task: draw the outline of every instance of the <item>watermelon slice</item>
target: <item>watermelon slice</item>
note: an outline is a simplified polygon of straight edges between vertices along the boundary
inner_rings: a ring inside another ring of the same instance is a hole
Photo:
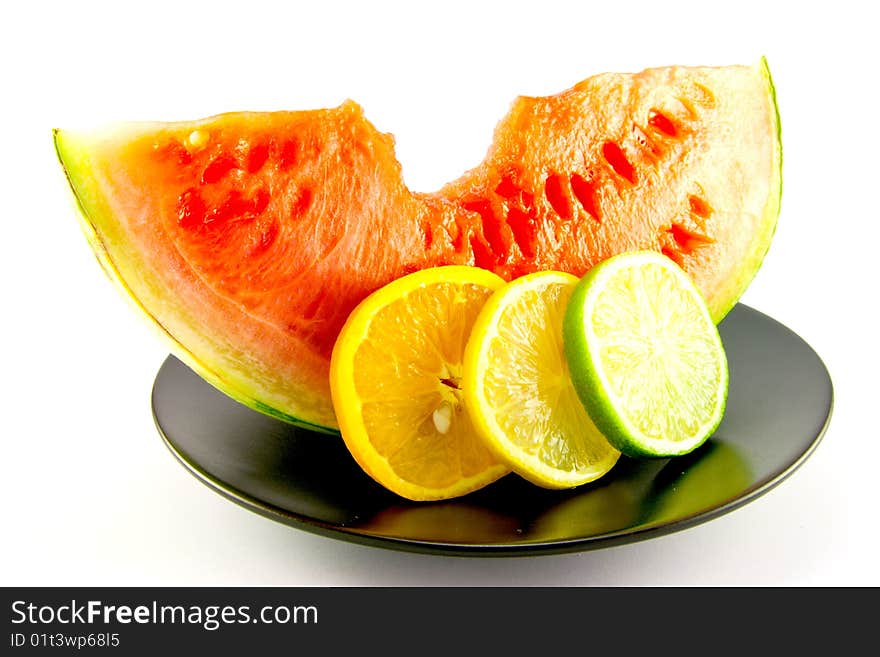
[[[337,428],[328,385],[329,357],[338,331],[355,305],[373,290],[411,271],[443,264],[475,264],[509,279],[542,268],[581,274],[613,253],[652,248],[674,259],[692,276],[719,322],[746,289],[766,253],[776,225],[781,191],[781,148],[775,95],[765,61],[753,66],[650,69],[637,74],[602,74],[552,97],[520,97],[498,127],[484,162],[435,194],[413,193],[405,187],[391,136],[378,132],[351,100],[334,109],[292,112],[230,113],[192,122],[131,124],[96,133],[54,132],[57,152],[77,202],[86,235],[105,270],[169,338],[172,351],[209,382],[246,405],[290,422],[333,432]]]

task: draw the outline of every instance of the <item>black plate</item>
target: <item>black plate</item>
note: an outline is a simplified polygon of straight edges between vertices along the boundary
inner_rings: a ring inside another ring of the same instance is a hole
[[[244,407],[212,387],[172,356],[160,368],[153,390],[153,412],[159,431],[173,454],[197,478],[232,501],[272,519],[319,534],[386,548],[459,555],[509,555],[579,551],[652,538],[707,521],[753,500],[785,479],[813,452],[825,430],[831,414],[833,394],[829,373],[815,352],[796,334],[767,316],[740,303],[719,326],[730,365],[730,391],[725,418],[714,436],[698,450],[682,458],[638,461],[622,458],[610,473],[594,483],[570,491],[544,491],[511,474],[476,493],[447,502],[411,503],[383,489],[358,468],[339,437],[301,430]]]

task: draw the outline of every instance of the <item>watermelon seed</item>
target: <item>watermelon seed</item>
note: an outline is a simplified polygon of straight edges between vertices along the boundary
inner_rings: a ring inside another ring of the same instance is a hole
[[[520,188],[514,183],[512,174],[506,174],[495,188],[495,193],[505,198],[511,198],[515,196],[520,192]]]
[[[495,215],[489,201],[485,199],[477,199],[463,204],[464,209],[478,213],[481,218],[483,233],[491,253],[485,255],[497,256],[501,258],[506,257],[510,240],[506,234],[511,229]]]
[[[268,206],[271,200],[271,195],[266,189],[260,188],[256,193],[252,201],[252,209],[254,214],[258,215],[263,213]]]
[[[708,109],[713,109],[716,105],[716,99],[714,93],[706,86],[696,81],[692,81],[685,85],[685,90],[689,97],[693,99],[697,104]]]
[[[250,173],[255,173],[259,171],[265,163],[268,158],[269,152],[269,148],[268,144],[258,144],[250,148],[247,154],[246,165],[246,170]]]
[[[527,258],[533,258],[535,253],[537,226],[535,220],[519,208],[511,207],[508,212],[507,221],[514,235],[514,239],[522,254]]]
[[[671,137],[675,137],[679,134],[676,126],[669,118],[659,111],[655,109],[652,109],[649,114],[648,123],[651,127],[664,134]]]
[[[699,197],[691,194],[688,199],[690,210],[696,215],[701,218],[706,219],[712,214],[713,210],[707,202]]]
[[[178,224],[182,227],[188,229],[196,228],[205,222],[206,208],[204,201],[196,190],[191,188],[186,190],[178,197],[177,210]]]
[[[574,195],[585,211],[595,220],[601,222],[601,217],[595,201],[595,189],[594,184],[577,173],[573,173],[570,178],[571,187]]]
[[[311,189],[307,187],[301,187],[297,192],[292,207],[292,213],[295,218],[305,213],[311,204],[313,196],[313,193]]]
[[[568,185],[567,181],[561,176],[557,174],[550,174],[545,181],[545,195],[548,201],[556,213],[563,219],[571,219],[574,214],[572,205],[566,189]]]
[[[238,168],[236,160],[232,157],[225,154],[221,154],[209,163],[203,172],[201,180],[202,184],[214,184],[223,178],[227,173],[233,169]]]
[[[681,252],[685,254],[690,254],[697,248],[703,245],[714,241],[712,238],[698,233],[677,222],[673,222],[668,232],[672,235],[674,241],[678,246]]]
[[[635,170],[618,144],[612,141],[609,141],[604,144],[602,149],[603,155],[606,160],[617,174],[634,184],[636,180]]]
[[[473,253],[475,266],[486,269],[490,269],[494,266],[496,258],[488,246],[475,235],[471,235],[469,242]]]
[[[286,141],[285,141],[282,147],[279,164],[281,169],[285,169],[288,168],[296,163],[298,159],[299,144],[296,139],[291,139]]]
[[[668,247],[664,246],[661,249],[661,253],[675,262],[680,266],[684,265],[683,264],[683,259],[680,254],[676,252],[672,249]]]

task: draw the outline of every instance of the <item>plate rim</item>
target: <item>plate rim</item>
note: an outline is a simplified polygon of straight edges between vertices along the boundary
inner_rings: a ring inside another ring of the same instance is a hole
[[[487,543],[467,543],[416,539],[364,531],[358,527],[326,522],[307,515],[293,512],[248,494],[210,474],[174,445],[161,426],[156,409],[156,391],[161,371],[175,355],[171,354],[165,358],[158,371],[151,390],[151,409],[154,422],[163,443],[179,463],[196,479],[226,499],[248,510],[271,520],[318,535],[367,546],[431,555],[463,557],[511,557],[553,555],[590,551],[634,543],[672,534],[703,524],[733,511],[766,494],[787,479],[809,459],[819,446],[830,424],[835,402],[834,386],[828,368],[817,352],[799,335],[780,321],[745,304],[738,305],[775,323],[805,345],[816,357],[826,376],[830,395],[824,421],[807,447],[792,461],[722,504],[672,520],[588,536],[550,541]]]

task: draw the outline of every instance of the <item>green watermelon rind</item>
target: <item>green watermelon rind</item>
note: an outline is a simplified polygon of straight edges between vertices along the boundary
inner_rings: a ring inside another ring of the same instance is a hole
[[[222,375],[198,358],[169,331],[141,302],[126,283],[103,240],[95,217],[101,213],[100,202],[87,200],[88,178],[85,166],[76,166],[80,159],[73,150],[65,146],[63,132],[53,128],[52,133],[55,151],[67,182],[72,192],[77,216],[82,230],[94,254],[105,273],[123,294],[124,298],[135,306],[153,329],[158,331],[159,335],[169,347],[170,351],[207,382],[236,401],[253,410],[301,428],[322,433],[339,435],[338,429],[311,422],[284,412],[255,398],[226,381]]]

